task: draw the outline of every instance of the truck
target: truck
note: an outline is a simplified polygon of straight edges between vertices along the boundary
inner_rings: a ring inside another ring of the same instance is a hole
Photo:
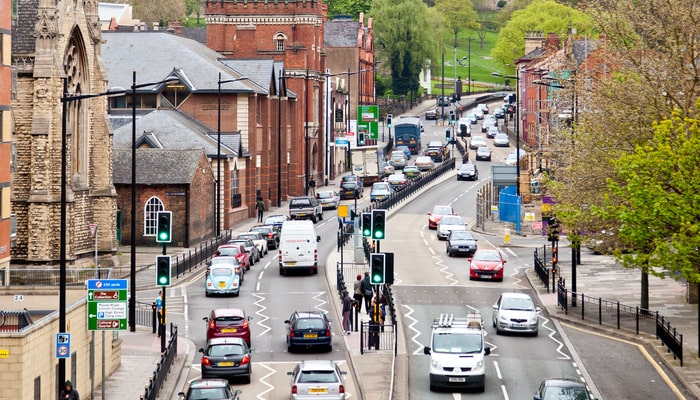
[[[403,116],[394,124],[394,134],[396,141],[396,145],[407,146],[412,154],[418,154],[421,149],[421,138],[422,124],[419,117],[411,116]]]
[[[379,149],[375,146],[366,146],[364,147],[356,147],[351,150],[352,168],[352,173],[360,178],[365,186],[369,186],[373,183],[382,179],[384,175],[383,170],[384,157],[383,156],[383,150]]]
[[[432,322],[431,346],[424,346],[424,354],[431,356],[429,378],[431,392],[440,388],[454,389],[459,388],[475,388],[482,393],[485,389],[485,357],[490,354],[490,347],[486,346],[484,339],[483,319],[478,311],[470,311],[466,317],[456,317],[452,314],[442,314]]]

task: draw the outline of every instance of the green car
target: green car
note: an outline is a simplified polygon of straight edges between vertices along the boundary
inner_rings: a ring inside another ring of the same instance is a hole
[[[420,170],[415,166],[408,166],[404,167],[403,172],[409,179],[414,179],[420,177]]]

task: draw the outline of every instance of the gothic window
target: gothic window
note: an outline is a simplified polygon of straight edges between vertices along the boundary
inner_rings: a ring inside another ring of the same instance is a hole
[[[274,39],[276,46],[276,50],[282,53],[285,49],[285,42],[287,39],[286,35],[283,33],[279,32],[275,34]]]
[[[144,236],[155,236],[157,232],[157,213],[160,211],[165,211],[163,203],[159,198],[154,196],[149,199],[146,203],[144,209]]]
[[[89,101],[100,101],[85,99],[77,101],[68,102],[66,106],[67,133],[70,147],[70,169],[71,177],[70,182],[74,182],[74,178],[86,179],[88,175],[88,119]],[[90,92],[89,73],[84,41],[79,30],[75,29],[72,33],[65,52],[64,61],[64,66],[66,78],[67,93],[73,95],[86,94]]]

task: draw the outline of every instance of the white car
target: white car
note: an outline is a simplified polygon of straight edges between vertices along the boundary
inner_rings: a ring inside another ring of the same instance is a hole
[[[251,239],[257,248],[260,255],[262,256],[268,254],[268,249],[267,240],[261,233],[257,232],[244,232],[237,235],[236,239]]]
[[[509,138],[507,134],[503,133],[498,133],[494,138],[493,145],[499,147],[509,147]]]
[[[445,240],[449,235],[451,231],[462,230],[467,230],[466,225],[461,217],[457,215],[444,215],[441,219],[437,226],[437,238],[440,240]]]
[[[541,307],[536,307],[530,296],[525,293],[502,293],[497,302],[493,305],[492,324],[496,329],[497,335],[504,331],[511,332],[520,332],[529,333],[536,337],[538,333],[538,314],[541,310]]]
[[[479,103],[481,104],[478,104],[477,108],[483,112],[484,114],[488,114],[489,110],[489,109],[488,105],[484,103]]]
[[[475,150],[479,148],[480,147],[487,146],[487,142],[485,138],[482,136],[475,136],[471,138],[469,146],[470,149]]]

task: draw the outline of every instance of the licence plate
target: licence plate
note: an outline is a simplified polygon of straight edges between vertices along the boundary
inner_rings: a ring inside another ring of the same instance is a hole
[[[492,276],[490,275],[481,275],[481,278],[486,279],[491,279]]]
[[[327,393],[327,388],[310,388],[309,391],[309,393]]]
[[[449,382],[465,382],[466,380],[465,378],[455,377],[450,377],[449,380]]]
[[[304,338],[309,339],[314,339],[318,337],[318,335],[314,333],[315,334],[304,334]]]
[[[219,282],[219,288],[225,288],[226,284],[225,286],[225,282]]]
[[[298,263],[294,262],[285,262],[285,264],[284,262],[285,266],[294,266]]]
[[[513,323],[512,325],[511,323],[511,328],[519,328],[524,327],[524,324]]]
[[[306,216],[306,214],[304,213],[299,213],[296,215],[301,216]]]
[[[218,363],[218,366],[223,367],[229,367],[234,366],[234,362],[230,361],[223,361]]]
[[[220,332],[225,333],[235,333],[237,332],[237,328],[224,328],[220,330],[222,331]]]

